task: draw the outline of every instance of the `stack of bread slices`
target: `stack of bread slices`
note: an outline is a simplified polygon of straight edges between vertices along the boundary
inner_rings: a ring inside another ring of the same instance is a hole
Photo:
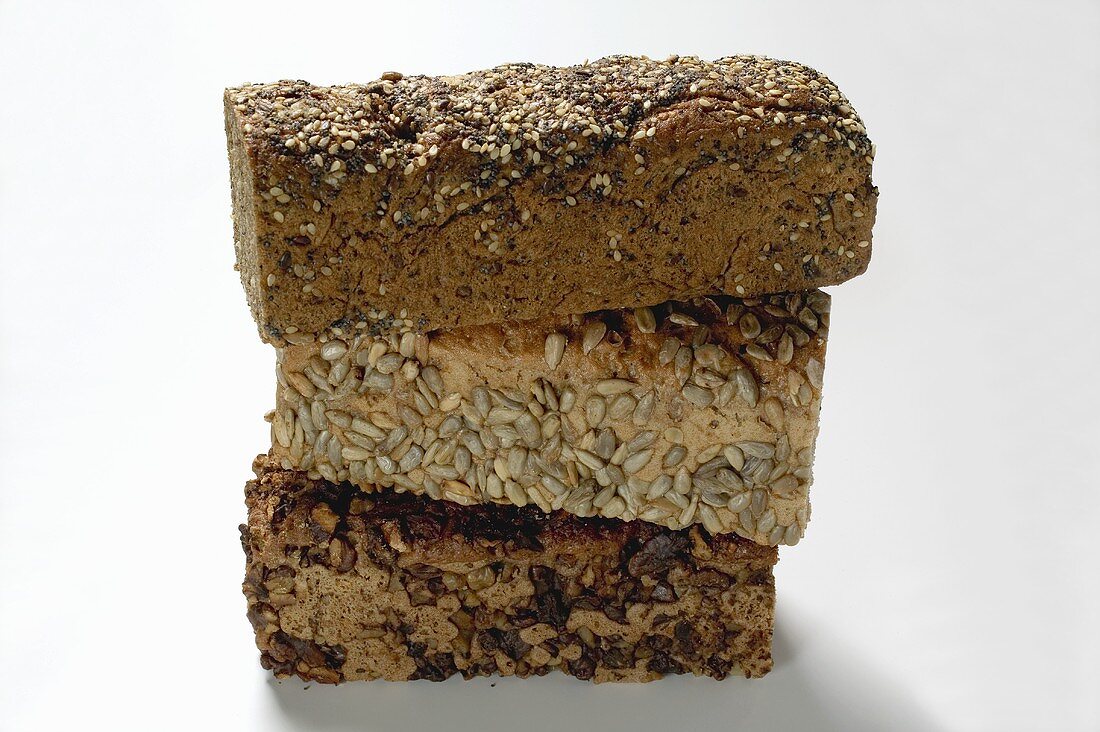
[[[562,672],[593,680],[651,680],[667,673],[761,676],[770,669],[777,547],[797,544],[806,529],[830,309],[830,296],[815,288],[840,283],[866,270],[877,192],[870,180],[873,149],[858,117],[830,80],[806,66],[756,57],[650,59],[620,56],[572,67],[514,64],[452,77],[386,75],[370,84],[324,87],[290,81],[228,89],[225,98],[238,267],[262,338],[276,348],[276,396],[269,452],[257,458],[246,491],[248,522],[241,528],[247,563],[245,594],[265,669],[323,682]]]

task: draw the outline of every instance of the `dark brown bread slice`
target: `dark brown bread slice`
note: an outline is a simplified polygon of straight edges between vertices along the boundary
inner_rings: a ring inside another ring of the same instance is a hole
[[[248,565],[244,589],[263,664],[277,675],[331,683],[360,679],[441,680],[453,675],[542,675],[554,669],[593,681],[648,681],[667,673],[692,673],[721,679],[733,673],[756,678],[770,671],[776,551],[730,534],[710,536],[698,527],[676,532],[646,523],[597,518],[583,519],[558,511],[548,517],[536,509],[494,505],[466,506],[390,492],[366,495],[348,484],[335,484],[279,469],[262,456],[254,466],[258,478],[245,488],[250,520],[240,528]]]
[[[229,88],[225,95],[238,267],[263,339],[278,343],[328,331],[345,336],[394,315],[419,330],[636,306],[717,293],[744,296],[809,289],[842,282],[865,271],[878,194],[870,179],[873,148],[856,113],[828,78],[803,65],[741,55],[710,62],[684,57],[660,61],[619,55],[572,68],[514,64],[454,77],[404,77],[396,72],[368,85],[317,87],[301,81]]]

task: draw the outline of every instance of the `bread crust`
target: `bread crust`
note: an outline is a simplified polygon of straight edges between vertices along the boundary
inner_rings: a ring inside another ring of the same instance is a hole
[[[532,508],[460,505],[390,492],[368,495],[349,485],[309,479],[301,472],[282,471],[263,456],[255,462],[256,479],[247,485],[248,524],[240,526],[246,558],[245,594],[263,666],[277,674],[330,684],[359,679],[442,680],[452,675],[543,675],[555,669],[592,681],[648,681],[673,672],[724,678],[728,675],[761,676],[770,671],[776,551],[733,535],[711,536],[699,529],[672,531],[641,522],[579,518],[560,512],[547,516]]]
[[[453,77],[405,77],[392,73],[370,84],[324,87],[289,81],[226,90],[225,99],[238,267],[263,339],[280,344],[296,334],[350,333],[384,313],[397,314],[422,330],[643,305],[716,293],[746,296],[834,285],[863,272],[868,263],[877,192],[870,180],[872,147],[858,117],[830,80],[804,65],[740,55],[709,62],[683,56],[663,61],[617,55],[573,68],[515,64]]]

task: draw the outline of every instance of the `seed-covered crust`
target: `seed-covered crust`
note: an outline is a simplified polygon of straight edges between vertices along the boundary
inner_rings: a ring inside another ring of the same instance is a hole
[[[748,299],[704,298],[691,302],[431,332],[384,332],[278,348],[277,405],[272,414],[272,455],[286,469],[307,471],[311,477],[351,482],[365,490],[391,488],[460,503],[534,504],[546,512],[561,509],[579,516],[639,519],[678,529],[700,522],[712,533],[735,532],[763,544],[798,543],[809,516],[808,499],[828,325],[829,297],[821,291]]]
[[[421,330],[644,305],[716,293],[749,296],[836,284],[861,273],[867,267],[877,193],[870,180],[873,149],[858,116],[829,79],[804,65],[741,55],[708,62],[683,56],[661,61],[617,55],[573,68],[515,64],[453,77],[405,77],[395,72],[369,84],[325,87],[290,81],[228,89],[225,96],[238,266],[263,338],[278,344],[297,333],[352,335],[380,312],[397,313]]]
[[[281,471],[262,456],[255,465],[257,479],[247,485],[248,524],[240,526],[247,563],[244,590],[263,665],[277,674],[330,683],[360,679],[441,680],[453,675],[542,675],[554,669],[593,681],[647,681],[668,673],[691,673],[719,678],[735,673],[754,678],[770,671],[776,551],[731,535],[710,536],[698,527],[676,532],[645,523],[542,513],[536,509],[489,505],[469,507],[391,492],[366,494],[349,485],[309,479],[300,472]]]

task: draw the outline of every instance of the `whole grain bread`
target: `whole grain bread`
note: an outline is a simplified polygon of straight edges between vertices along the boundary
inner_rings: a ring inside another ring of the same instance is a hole
[[[776,551],[733,535],[710,536],[699,528],[676,532],[642,522],[578,518],[560,511],[548,516],[533,508],[487,505],[469,507],[391,492],[366,494],[347,484],[335,484],[279,469],[263,457],[255,463],[257,479],[247,485],[248,524],[240,527],[247,563],[244,591],[263,666],[278,675],[329,683],[360,679],[441,680],[453,675],[543,675],[555,669],[592,681],[647,681],[671,673],[760,676],[770,671]]]
[[[278,348],[277,403],[272,415],[272,455],[284,469],[307,471],[311,477],[350,482],[365,490],[399,490],[460,503],[533,504],[543,510],[653,522],[676,530],[699,522],[712,533],[735,532],[761,544],[798,543],[807,523],[830,306],[828,294],[813,291],[748,300],[718,297],[632,310],[618,310],[418,333],[370,335]]]
[[[513,64],[453,77],[407,77],[392,72],[369,84],[322,87],[295,80],[228,89],[225,98],[238,268],[263,339],[279,344],[303,333],[349,335],[382,316],[398,316],[420,330],[637,306],[716,293],[745,296],[808,289],[842,282],[865,271],[878,192],[870,181],[873,148],[856,113],[830,80],[807,66],[753,56],[736,56],[709,62],[682,56],[661,61],[617,55],[571,68]]]

